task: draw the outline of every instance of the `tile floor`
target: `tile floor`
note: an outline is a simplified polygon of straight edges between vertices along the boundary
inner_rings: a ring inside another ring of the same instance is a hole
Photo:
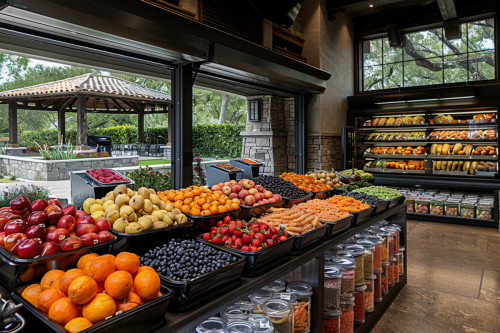
[[[376,333],[458,333],[462,332],[473,333],[500,333],[500,231],[494,229],[425,222],[408,221],[408,283],[372,331]]]

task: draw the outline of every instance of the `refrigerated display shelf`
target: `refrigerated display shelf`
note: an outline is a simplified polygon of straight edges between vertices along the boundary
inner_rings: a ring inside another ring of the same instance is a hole
[[[373,127],[369,126],[363,126],[358,128],[358,131],[364,131],[362,132],[371,131],[387,131],[391,130],[398,131],[405,131],[407,128],[409,133],[411,131],[416,131],[420,129],[423,131],[429,129],[461,129],[468,130],[472,128],[489,129],[493,128],[497,128],[497,123],[466,123],[464,124],[433,124],[419,125],[397,126],[377,126]]]
[[[424,214],[418,213],[407,213],[408,219],[422,221],[438,222],[445,223],[456,224],[460,224],[472,226],[477,226],[484,227],[497,228],[498,224],[493,220],[489,220],[473,218],[468,218],[451,216],[441,215]]]
[[[367,154],[363,155],[363,158],[384,159],[408,159],[412,160],[419,159],[425,159],[428,157],[425,155],[382,155],[370,154]]]
[[[478,155],[427,155],[427,159],[434,160],[461,160],[492,161],[496,161],[498,160],[498,156]]]

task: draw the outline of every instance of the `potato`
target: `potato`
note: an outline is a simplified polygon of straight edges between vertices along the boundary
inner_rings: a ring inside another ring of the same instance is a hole
[[[175,216],[179,214],[183,214],[182,213],[179,209],[175,208],[172,210],[172,212],[174,215]]]
[[[165,207],[163,209],[167,211],[168,212],[172,212],[172,211],[174,208],[172,204],[170,203],[165,203]]]
[[[123,218],[118,218],[113,224],[113,229],[117,231],[122,233],[126,231],[125,230],[126,226],[130,223],[125,219]]]
[[[143,231],[143,229],[141,225],[139,223],[133,222],[134,223],[129,223],[125,228],[125,232],[128,233],[139,233]]]
[[[153,229],[157,229],[166,228],[168,227],[168,224],[166,222],[160,221],[158,221],[153,223]]]
[[[175,216],[175,220],[180,224],[188,222],[187,221],[187,217],[183,214],[179,214]]]
[[[148,216],[144,216],[140,218],[139,218],[137,223],[140,224],[143,229],[144,230],[146,231],[152,229],[153,225],[153,223],[152,219]]]
[[[171,216],[170,218],[169,213],[168,213],[164,215],[162,220],[166,223],[167,223],[168,226],[172,226],[174,224],[175,216],[174,219],[171,219]]]

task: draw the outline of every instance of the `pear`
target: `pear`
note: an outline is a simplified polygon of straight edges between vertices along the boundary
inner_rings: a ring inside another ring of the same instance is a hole
[[[103,201],[102,199],[96,199],[96,201],[95,199],[96,203],[102,206],[104,202]]]
[[[103,201],[112,200],[114,201],[115,196],[114,195],[113,191],[111,191],[107,193],[103,200]]]
[[[154,205],[159,206],[162,201],[161,200],[154,192],[152,195],[151,193],[149,199]]]
[[[166,222],[160,221],[158,221],[153,223],[153,229],[157,229],[166,228],[168,227],[168,224]]]
[[[180,224],[188,222],[187,221],[187,217],[183,214],[179,214],[175,216],[175,220]]]
[[[113,204],[109,206],[105,209],[105,214],[107,215],[108,213],[117,210],[115,211],[119,211],[120,208],[119,207],[117,204]]]
[[[143,211],[147,213],[148,214],[150,214],[153,210],[153,206],[152,202],[148,199],[144,199],[144,202]]]
[[[160,201],[159,205],[158,205],[161,210],[165,210],[166,206],[166,203],[164,201]]]
[[[168,214],[166,214],[163,216],[163,220],[166,224],[167,223],[168,226],[172,226],[174,224],[174,220],[171,219]]]
[[[91,206],[96,203],[96,200],[93,198],[89,198],[85,200],[83,204],[83,209],[85,213],[89,215],[91,214],[90,209]]]
[[[130,189],[127,189],[127,195],[131,198],[137,194],[136,192]]]
[[[149,199],[151,193],[150,192],[147,188],[143,187],[142,187],[136,192],[140,195],[145,199]]]
[[[153,225],[153,223],[152,219],[148,216],[144,216],[140,218],[139,218],[137,223],[140,224],[143,229],[144,230],[146,231],[152,229]]]
[[[128,233],[139,233],[143,231],[143,229],[141,225],[139,223],[133,222],[134,223],[129,223],[125,228],[125,232]]]
[[[109,206],[114,204],[114,200],[106,200],[103,205],[102,205],[105,211],[106,211],[106,210]]]
[[[120,194],[116,197],[115,201],[115,205],[116,204],[120,207],[125,206],[123,205],[128,205],[129,201],[130,201],[130,197],[126,194]]]
[[[175,208],[172,210],[173,215],[175,216],[179,214],[183,214],[182,213],[179,209]]]
[[[163,219],[161,217],[161,219],[156,216],[149,215],[148,217],[151,218],[151,219],[153,223],[159,221]]]
[[[118,218],[113,224],[113,229],[117,231],[122,233],[126,231],[125,230],[126,226],[130,223],[125,219],[123,218]]]
[[[136,195],[132,197],[129,202],[129,206],[131,206],[135,211],[139,211],[142,209],[143,209],[145,201],[143,197],[140,195]]]
[[[155,216],[159,219],[162,219],[164,214],[166,214],[166,211],[162,210],[154,210],[151,214],[151,216]]]
[[[172,211],[174,208],[172,204],[170,203],[165,203],[165,208],[162,208],[168,212],[172,212]]]
[[[118,210],[114,210],[104,214],[106,218],[112,225],[116,220],[118,220],[120,216],[120,215]]]
[[[118,195],[123,194],[127,194],[127,190],[128,190],[126,186],[124,185],[118,185],[113,191],[114,198],[116,199]]]
[[[90,217],[94,218],[95,221],[99,220],[101,218],[105,217],[105,215],[104,211],[96,211],[90,215],[92,216]]]
[[[124,206],[120,208],[120,217],[124,218],[130,222],[132,222],[136,220],[136,215],[132,207],[128,206]]]
[[[100,211],[104,212],[105,211],[102,205],[97,203],[90,206],[90,214],[92,214],[96,212]]]

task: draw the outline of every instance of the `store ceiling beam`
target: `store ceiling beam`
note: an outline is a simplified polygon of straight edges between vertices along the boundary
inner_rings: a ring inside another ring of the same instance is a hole
[[[437,0],[437,3],[441,14],[444,21],[457,18],[457,13],[454,0]]]

